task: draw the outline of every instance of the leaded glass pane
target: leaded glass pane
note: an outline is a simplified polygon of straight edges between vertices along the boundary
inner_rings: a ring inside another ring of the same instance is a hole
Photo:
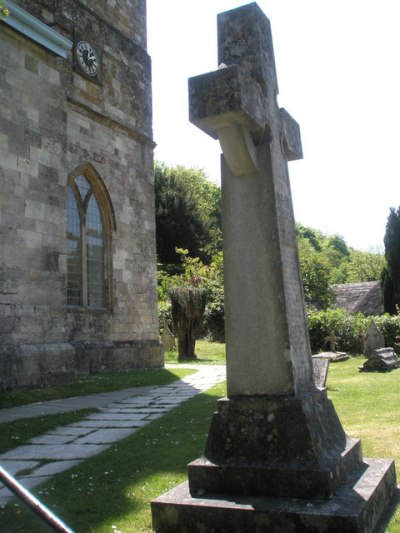
[[[75,182],[78,188],[81,195],[82,201],[84,201],[87,194],[90,190],[91,186],[87,179],[82,175],[81,175],[76,178]]]
[[[80,217],[75,197],[72,189],[68,186],[67,195],[67,305],[76,306],[82,305],[82,255],[81,228]]]
[[[104,307],[104,253],[103,226],[99,207],[96,198],[92,195],[87,205],[86,220],[86,235],[87,257],[88,296],[88,306],[94,308]]]

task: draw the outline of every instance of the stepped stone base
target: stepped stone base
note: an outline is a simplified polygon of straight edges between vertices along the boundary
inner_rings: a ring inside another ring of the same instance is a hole
[[[330,500],[309,500],[303,499],[245,496],[221,494],[205,494],[195,497],[190,494],[188,483],[180,485],[152,502],[153,529],[155,533],[248,533],[264,533],[268,532],[281,533],[293,532],[300,533],[372,533],[379,530],[379,520],[388,507],[396,492],[396,478],[393,460],[377,459],[365,459],[362,468],[345,483]]]
[[[349,438],[344,432],[331,401],[327,398],[326,389],[316,389],[300,397],[289,396],[275,397],[258,396],[250,397],[225,398],[218,400],[218,410],[213,416],[204,455],[188,465],[189,486],[192,492],[220,493],[295,498],[328,499],[362,466],[362,454],[359,440]]]

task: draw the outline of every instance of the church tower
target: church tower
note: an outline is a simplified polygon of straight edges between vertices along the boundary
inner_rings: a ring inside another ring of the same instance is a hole
[[[0,387],[42,385],[68,381],[74,374],[125,368],[162,366],[163,361],[158,338],[155,241],[151,80],[151,62],[146,50],[146,0],[98,0],[94,2],[87,0],[13,0],[6,3],[11,15],[0,23],[0,81],[2,89],[0,105]]]

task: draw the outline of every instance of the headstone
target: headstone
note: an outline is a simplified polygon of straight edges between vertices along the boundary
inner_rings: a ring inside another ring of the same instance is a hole
[[[174,350],[176,347],[175,338],[168,326],[167,322],[164,318],[163,325],[163,332],[161,335],[161,341],[163,345],[164,350]]]
[[[316,357],[314,356],[312,360],[316,387],[322,389],[326,386],[326,382],[328,374],[329,364],[330,360],[328,358],[320,357]]]
[[[302,158],[299,126],[287,112],[277,106],[278,91],[270,23],[257,5],[253,3],[218,15],[219,64],[227,67],[189,79],[190,120],[206,133],[219,140],[222,148],[222,200],[227,370],[227,397],[219,400],[218,410],[213,416],[204,455],[188,465],[188,481],[152,502],[153,528],[156,532],[199,531],[371,531],[396,489],[394,461],[372,460],[368,469],[362,459],[360,441],[346,436],[325,389],[317,389],[315,385],[299,264],[287,161]]]
[[[385,341],[383,336],[378,329],[374,321],[372,320],[368,328],[364,337],[363,354],[368,358],[373,354],[375,350],[385,347]]]
[[[362,371],[389,371],[398,368],[400,365],[400,361],[395,352],[394,349],[389,347],[390,348],[383,348],[377,349],[373,351],[360,369]]]

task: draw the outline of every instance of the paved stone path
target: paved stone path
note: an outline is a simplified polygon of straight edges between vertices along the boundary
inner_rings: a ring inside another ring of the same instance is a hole
[[[49,402],[45,402],[17,408],[0,410],[0,423],[17,419],[69,411],[92,407],[100,408],[100,412],[92,414],[80,421],[70,425],[57,428],[47,433],[31,439],[28,443],[0,455],[0,465],[12,475],[29,490],[46,481],[56,474],[72,467],[112,446],[115,442],[131,435],[182,402],[224,380],[226,375],[226,367],[221,365],[184,365],[198,371],[166,386],[133,388],[120,391]],[[0,483],[0,505],[3,505],[13,498],[13,494]]]

